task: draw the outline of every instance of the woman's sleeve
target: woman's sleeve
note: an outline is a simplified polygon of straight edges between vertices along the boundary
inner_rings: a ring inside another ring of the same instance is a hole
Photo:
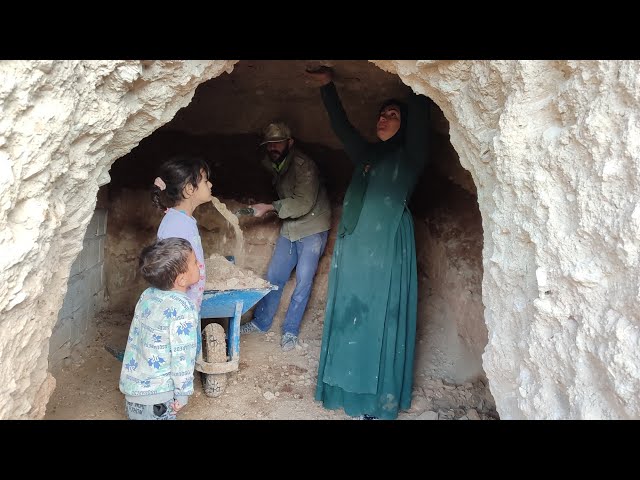
[[[412,92],[408,100],[408,115],[405,147],[417,173],[421,172],[427,161],[429,144],[430,126],[430,108],[428,96],[418,95]]]
[[[321,87],[321,96],[326,110],[328,114],[333,131],[342,143],[347,154],[354,163],[358,164],[368,144],[368,143],[350,122],[340,100],[334,83],[331,82]]]

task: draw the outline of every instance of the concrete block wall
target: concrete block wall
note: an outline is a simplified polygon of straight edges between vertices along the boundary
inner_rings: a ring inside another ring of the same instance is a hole
[[[72,348],[90,337],[95,328],[94,315],[104,307],[105,291],[105,282],[104,259],[107,219],[107,209],[96,209],[85,233],[82,250],[72,265],[67,286],[67,292],[55,326],[51,334],[49,353],[49,368],[53,369],[61,365],[64,359],[70,356]]]

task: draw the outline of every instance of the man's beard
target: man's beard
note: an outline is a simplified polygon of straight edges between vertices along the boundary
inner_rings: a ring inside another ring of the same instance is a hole
[[[289,146],[287,146],[275,159],[273,155],[278,152],[273,151],[269,152],[269,155],[273,162],[277,164],[278,165],[280,165],[288,155],[290,150]]]

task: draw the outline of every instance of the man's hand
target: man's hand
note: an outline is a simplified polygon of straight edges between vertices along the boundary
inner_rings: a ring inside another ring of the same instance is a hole
[[[313,80],[323,86],[329,83],[333,80],[333,68],[326,66],[320,66],[316,67],[307,67],[305,71],[307,77]]]
[[[254,216],[257,217],[261,217],[265,215],[267,213],[271,211],[275,211],[274,205],[270,204],[263,203],[259,203],[250,206],[254,211]]]
[[[174,412],[176,412],[176,413],[184,407],[185,406],[181,404],[176,400],[175,399],[170,405]]]

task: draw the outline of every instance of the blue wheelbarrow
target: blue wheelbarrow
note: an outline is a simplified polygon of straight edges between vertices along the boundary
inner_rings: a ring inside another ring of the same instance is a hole
[[[202,355],[197,359],[195,369],[203,374],[204,378],[203,382],[205,394],[210,397],[216,397],[222,394],[226,386],[226,373],[237,370],[239,365],[240,341],[240,317],[272,290],[277,290],[278,286],[270,285],[269,287],[260,289],[243,289],[222,291],[210,290],[204,291],[201,307],[201,319],[229,318],[228,333],[224,334],[224,329],[219,323],[211,323],[203,330]]]

